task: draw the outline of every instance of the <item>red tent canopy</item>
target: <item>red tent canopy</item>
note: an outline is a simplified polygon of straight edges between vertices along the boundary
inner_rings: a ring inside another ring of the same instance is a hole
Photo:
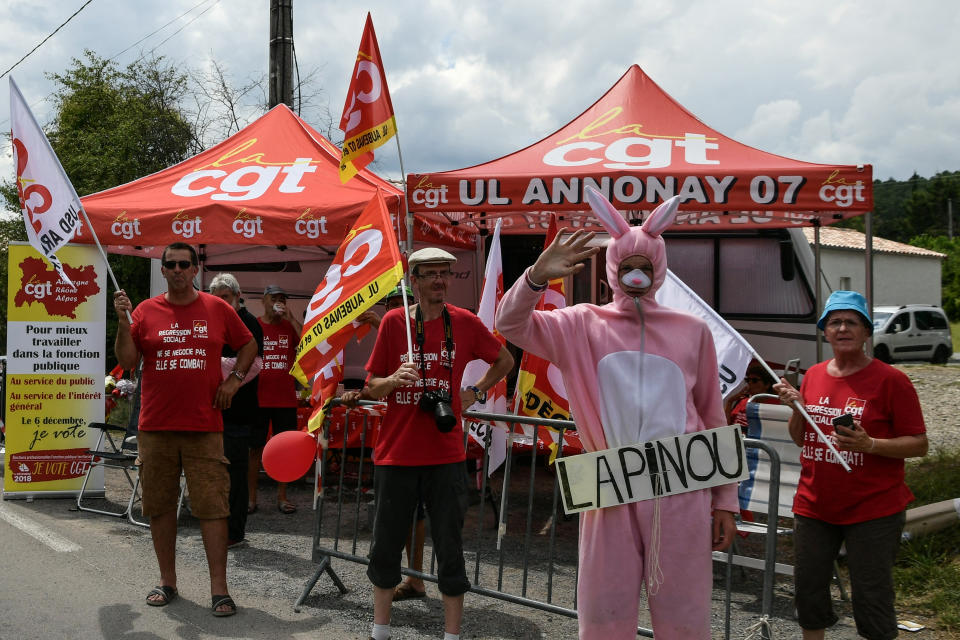
[[[585,208],[584,189],[590,184],[605,194],[618,208],[631,213],[650,209],[673,195],[680,195],[682,204],[674,230],[695,230],[793,226],[819,220],[825,224],[872,210],[872,166],[810,164],[764,152],[734,141],[707,126],[662,90],[635,64],[610,90],[580,116],[550,136],[513,154],[465,169],[429,174],[410,174],[407,189],[411,210],[421,212],[444,212],[452,220],[476,220],[479,216],[504,217],[505,232],[543,232],[543,212],[580,212]],[[564,213],[565,226],[584,226],[592,223],[586,214]]]
[[[223,142],[181,163],[135,181],[80,199],[101,242],[115,251],[154,255],[157,249],[176,241],[210,245],[304,245],[332,247],[339,245],[350,224],[380,188],[394,217],[402,210],[403,192],[366,169],[343,186],[337,174],[341,151],[282,104]],[[456,247],[474,248],[473,229],[436,224],[437,214],[427,214],[416,219],[414,239]],[[78,242],[93,242],[90,234],[77,234]],[[400,240],[406,237],[405,225],[400,224]]]

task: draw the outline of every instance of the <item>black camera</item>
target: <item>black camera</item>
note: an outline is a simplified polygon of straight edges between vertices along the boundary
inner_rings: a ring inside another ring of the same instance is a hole
[[[422,394],[418,404],[419,408],[428,413],[432,413],[434,420],[439,431],[443,433],[447,433],[451,431],[457,423],[457,419],[452,408],[452,399],[449,393],[439,390],[426,391]]]

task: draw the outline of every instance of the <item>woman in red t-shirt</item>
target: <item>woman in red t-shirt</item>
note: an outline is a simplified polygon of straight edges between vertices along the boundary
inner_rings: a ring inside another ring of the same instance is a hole
[[[852,588],[852,605],[858,633],[868,639],[894,638],[897,634],[892,571],[904,522],[905,507],[914,497],[904,482],[904,458],[925,456],[928,446],[923,418],[917,394],[906,374],[865,354],[864,346],[873,329],[865,298],[854,291],[835,291],[829,298],[817,325],[834,351],[834,358],[809,368],[799,392],[783,380],[774,387],[784,405],[800,402],[850,467],[849,474],[800,413],[795,410],[788,425],[792,439],[801,448],[801,474],[794,502],[796,559],[795,580],[796,606],[804,640],[824,639],[825,629],[837,621],[829,591],[833,565],[841,545],[845,544]]]
[[[745,434],[747,425],[746,405],[750,398],[759,394],[774,394],[773,387],[775,381],[769,372],[761,365],[753,360],[748,367],[744,379],[744,387],[739,393],[733,394],[725,402],[724,408],[727,419],[727,424],[737,424],[742,426]],[[761,402],[766,403],[777,402],[773,399],[762,399]]]

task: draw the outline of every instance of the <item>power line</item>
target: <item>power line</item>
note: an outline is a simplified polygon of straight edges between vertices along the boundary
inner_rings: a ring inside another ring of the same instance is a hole
[[[112,61],[135,46],[141,43],[165,28],[196,9],[202,5],[211,1],[209,0],[202,0],[200,2],[181,14],[177,16],[152,32],[127,47],[121,51],[108,58],[108,61]]]
[[[133,64],[135,64],[154,52],[161,46],[188,26],[201,17],[208,11],[218,4],[221,0],[215,0],[215,2],[190,20],[157,45],[152,49],[138,58]]]
[[[212,0],[203,0],[191,8],[127,47],[107,60],[108,63],[138,44],[162,30],[177,20],[190,13],[199,7]],[[211,8],[220,2],[220,0],[214,0],[214,4],[209,7],[199,14],[157,45],[146,54],[142,55],[136,62],[138,62],[148,55],[152,53],[175,35],[181,31]],[[55,31],[42,42],[13,66],[2,74],[0,78],[7,74],[55,33]],[[87,0],[85,4],[78,9],[68,20],[58,27],[57,30],[68,22],[88,5],[93,0]],[[31,109],[44,102],[57,93],[53,92],[30,105]],[[9,117],[1,122],[0,126],[5,125],[9,121]]]
[[[13,65],[1,74],[0,73],[0,78],[5,76],[28,57],[54,35],[64,26],[68,23],[94,0],[86,0],[86,2],[78,9],[65,21],[52,32],[38,44]]]

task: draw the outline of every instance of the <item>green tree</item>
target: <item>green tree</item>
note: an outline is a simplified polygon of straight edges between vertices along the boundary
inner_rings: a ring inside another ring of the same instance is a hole
[[[123,69],[87,50],[82,59],[73,59],[67,71],[48,75],[56,83],[53,117],[45,132],[73,185],[81,196],[107,189],[155,172],[186,159],[201,149],[188,115],[181,105],[188,91],[187,75],[158,57],[138,61]],[[133,256],[111,255],[109,261],[120,283],[135,301],[149,296],[149,260]],[[0,260],[3,272],[2,316],[6,317],[7,239],[26,239],[23,220],[18,216],[4,221]],[[8,211],[20,211],[14,182],[6,180],[0,187]],[[109,319],[107,332],[108,360],[112,360],[112,344],[116,331],[116,320],[108,304]],[[1,349],[6,350],[5,327]]]
[[[947,255],[942,266],[942,307],[952,321],[960,320],[960,236],[950,239],[946,236],[920,235],[910,240],[911,245],[930,249]]]

